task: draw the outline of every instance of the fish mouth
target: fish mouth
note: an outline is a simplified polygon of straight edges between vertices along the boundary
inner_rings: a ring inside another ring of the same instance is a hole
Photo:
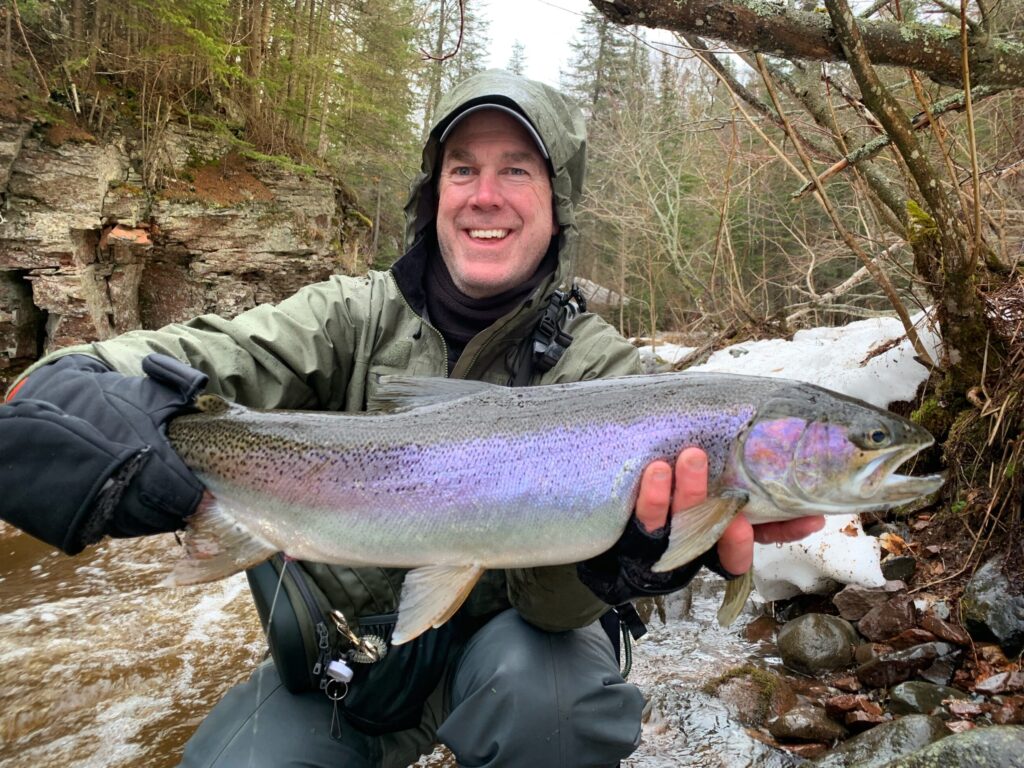
[[[861,489],[861,498],[865,501],[891,506],[898,506],[938,491],[946,480],[944,473],[922,476],[917,476],[898,474],[895,470],[914,456],[934,443],[933,438],[924,442],[908,445],[896,446],[871,458],[856,475],[854,487]]]

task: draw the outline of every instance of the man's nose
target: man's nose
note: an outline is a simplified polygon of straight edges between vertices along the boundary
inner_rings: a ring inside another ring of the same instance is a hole
[[[481,208],[495,208],[500,207],[503,203],[503,197],[501,193],[498,177],[496,173],[485,171],[478,176],[477,183],[475,187],[472,202],[474,206]]]

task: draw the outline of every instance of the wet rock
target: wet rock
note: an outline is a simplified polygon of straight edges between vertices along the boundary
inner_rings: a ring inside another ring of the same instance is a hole
[[[705,692],[716,696],[736,720],[745,725],[758,727],[765,724],[769,719],[779,716],[796,704],[796,696],[784,679],[773,673],[750,666],[744,666],[733,670],[705,686]]]
[[[915,626],[916,622],[915,609],[911,598],[906,595],[900,595],[872,609],[859,620],[857,628],[861,635],[872,641],[879,642],[885,641]]]
[[[990,716],[993,723],[1002,725],[1009,724],[1024,724],[1024,696],[1012,696],[1008,697],[998,697],[992,703],[990,712]]]
[[[934,714],[940,717],[949,717],[948,711],[943,705],[943,701],[947,699],[969,699],[967,694],[955,688],[918,681],[909,681],[893,687],[889,692],[889,712],[902,715],[911,714]]]
[[[913,646],[936,641],[937,637],[928,631],[918,627],[912,627],[889,639],[886,644],[891,645],[895,650],[902,650]]]
[[[815,764],[816,768],[881,768],[895,759],[912,753],[948,735],[948,731],[940,719],[923,715],[909,715],[898,720],[883,723],[842,743],[827,756]]]
[[[975,692],[984,694],[991,695],[1024,691],[1024,672],[1018,672],[1004,672],[989,677],[979,683],[975,687]]]
[[[925,681],[938,685],[948,685],[952,682],[959,663],[960,651],[955,652],[938,658],[933,664],[918,672],[917,676]]]
[[[894,649],[888,645],[877,643],[864,643],[857,646],[854,650],[854,659],[859,664],[863,664],[878,658],[886,654],[891,653]]]
[[[957,700],[949,702],[948,707],[950,713],[959,719],[972,720],[983,713],[982,705],[976,702],[967,700]]]
[[[846,676],[837,679],[832,682],[832,685],[836,688],[845,692],[854,693],[860,690],[862,686],[855,676]]]
[[[916,561],[913,556],[890,556],[881,562],[881,568],[883,574],[887,580],[897,580],[905,582],[909,581],[915,573],[916,567]]]
[[[865,695],[852,695],[846,694],[830,697],[823,701],[826,714],[845,725],[850,730],[859,733],[886,720],[880,705]]]
[[[839,618],[823,614],[805,614],[785,624],[779,632],[777,643],[780,655],[787,666],[798,671],[810,674],[833,669],[847,665],[853,660],[853,649],[858,640],[855,630],[849,623]]]
[[[888,720],[883,714],[861,711],[855,711],[847,715],[844,720],[849,730],[859,733],[874,727]]]
[[[996,558],[984,564],[966,585],[961,603],[964,622],[972,637],[982,640],[996,639],[1009,655],[1014,656],[1024,651],[1024,597],[1018,585],[1013,586],[1002,572],[1002,558]]]
[[[824,709],[811,705],[799,705],[768,722],[768,732],[777,739],[827,742],[846,737],[846,730],[827,715]]]
[[[787,751],[800,758],[807,760],[813,760],[824,756],[828,750],[828,745],[821,743],[799,743],[793,744],[782,745]]]
[[[927,613],[920,619],[920,627],[934,634],[940,640],[958,645],[969,645],[971,639],[966,630],[943,619],[933,613]]]
[[[859,621],[867,612],[891,599],[894,594],[906,589],[905,583],[898,581],[888,581],[883,588],[867,588],[854,585],[847,586],[833,596],[833,603],[839,611],[841,617],[850,621]]]
[[[941,643],[929,643],[886,654],[864,664],[857,668],[856,675],[865,686],[878,688],[889,687],[907,680],[920,670],[930,667],[936,659],[946,655],[952,651],[952,646]]]
[[[969,766],[973,768],[1024,768],[1024,726],[995,726],[987,728],[979,728],[952,735],[913,753],[886,764],[884,768],[936,768],[944,766]]]

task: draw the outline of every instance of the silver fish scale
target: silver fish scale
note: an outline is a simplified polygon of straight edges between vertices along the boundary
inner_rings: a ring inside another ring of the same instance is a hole
[[[671,459],[687,445],[698,445],[708,451],[713,484],[730,461],[733,444],[767,401],[781,395],[802,407],[808,417],[843,409],[845,401],[817,388],[783,380],[713,374],[662,374],[520,389],[484,386],[479,393],[394,413],[257,412],[234,406],[224,414],[199,414],[174,420],[168,434],[181,456],[237,520],[292,556],[327,562],[405,567],[477,563],[491,568],[571,562],[601,552],[615,541],[631,512],[641,472],[655,458]]]

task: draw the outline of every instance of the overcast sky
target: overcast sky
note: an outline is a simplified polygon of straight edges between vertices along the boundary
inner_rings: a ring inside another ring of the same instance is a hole
[[[490,20],[489,35],[491,41],[489,67],[505,68],[509,61],[514,43],[518,41],[525,46],[526,76],[559,87],[559,70],[567,67],[571,54],[570,43],[576,34],[584,12],[591,6],[588,0],[469,0],[482,15]]]

